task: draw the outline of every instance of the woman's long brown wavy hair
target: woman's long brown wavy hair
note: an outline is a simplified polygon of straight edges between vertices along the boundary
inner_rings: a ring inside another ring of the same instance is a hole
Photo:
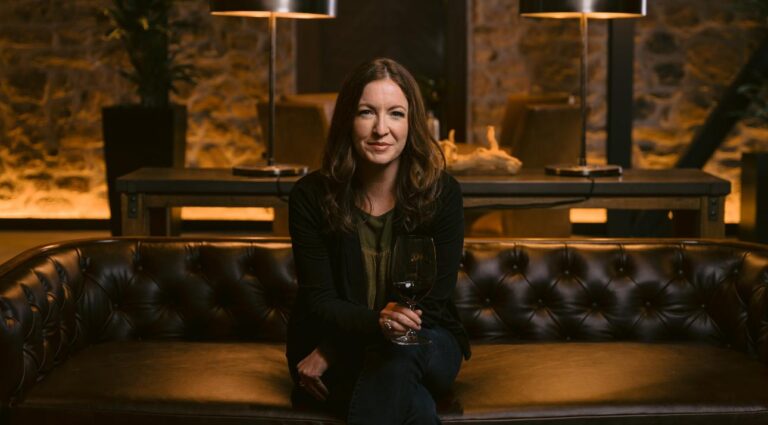
[[[405,229],[411,230],[431,219],[435,212],[437,198],[441,189],[440,182],[441,171],[445,168],[445,159],[437,141],[432,138],[428,129],[426,112],[422,97],[414,78],[403,66],[391,59],[379,58],[362,64],[351,73],[343,84],[338,96],[324,152],[321,173],[325,176],[326,188],[322,209],[330,230],[354,232],[354,209],[356,204],[366,201],[363,190],[356,178],[358,155],[354,150],[352,132],[353,124],[364,88],[371,82],[388,78],[400,87],[408,101],[408,121],[409,129],[405,146],[401,155],[395,186],[396,207],[402,216]]]

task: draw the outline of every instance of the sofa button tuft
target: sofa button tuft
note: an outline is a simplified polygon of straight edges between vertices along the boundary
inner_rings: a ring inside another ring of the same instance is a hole
[[[646,301],[645,304],[646,307],[651,307],[651,303],[650,301]]]
[[[598,307],[598,303],[596,302],[592,302],[592,304],[591,304],[593,308],[597,308]]]
[[[563,273],[567,276],[571,275],[570,274],[570,270],[565,269]]]
[[[487,305],[490,305],[491,303],[491,299],[487,297],[484,299],[484,303]]]
[[[704,303],[702,303],[701,306],[702,309],[705,309],[706,308],[706,304]]]

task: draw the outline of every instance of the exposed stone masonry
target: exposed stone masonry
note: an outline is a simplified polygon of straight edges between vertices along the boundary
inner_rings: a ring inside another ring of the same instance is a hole
[[[107,0],[14,0],[0,2],[0,218],[21,217],[107,218],[108,214],[101,130],[101,107],[136,100],[132,87],[117,72],[128,64],[119,42],[105,40],[109,24],[102,11],[109,4]],[[188,107],[187,165],[194,167],[226,167],[259,157],[262,151],[255,102],[267,93],[267,20],[211,17],[207,3],[195,0],[176,0],[173,19],[180,27],[178,45],[181,60],[195,65],[199,74],[197,84],[192,87],[181,84],[173,100]],[[286,93],[294,87],[293,25],[290,20],[280,20],[278,26],[277,91]]]
[[[746,61],[765,31],[748,11],[736,8],[736,1],[704,0],[649,0],[648,16],[636,20],[635,56],[634,166],[641,168],[665,168],[673,166],[735,75]],[[579,26],[577,20],[528,19],[517,16],[517,0],[483,0],[473,2],[473,32],[472,109],[475,138],[482,140],[486,125],[501,126],[506,94],[527,92],[536,93],[561,91],[579,95]],[[606,108],[605,101],[607,22],[592,19],[589,23],[589,89],[588,102],[591,112],[588,128],[588,151],[591,162],[604,162]],[[768,149],[768,130],[748,127],[740,124],[704,169],[732,181],[733,192],[739,193],[740,156],[742,151]],[[726,208],[727,221],[737,221],[739,213],[738,196],[729,196]]]
[[[135,100],[131,86],[119,76],[118,69],[127,64],[118,42],[104,40],[109,24],[101,12],[108,0],[17,0],[0,2],[0,217],[107,217],[101,130],[101,106]],[[737,11],[732,0],[653,0],[649,2],[649,16],[636,20],[634,166],[648,168],[671,167],[765,31],[747,12]],[[182,60],[194,63],[200,73],[195,87],[182,86],[173,100],[187,105],[189,116],[187,164],[194,167],[226,167],[261,156],[261,137],[254,100],[267,96],[267,20],[210,17],[207,2],[182,0],[175,2],[174,21],[181,25],[179,45]],[[475,141],[484,139],[486,125],[500,126],[508,93],[562,91],[578,94],[579,34],[577,21],[534,20],[517,17],[517,0],[474,0],[471,8],[473,29],[470,38],[471,109]],[[592,161],[601,162],[604,143],[607,22],[603,21],[590,21],[589,155]],[[738,183],[739,159],[743,150],[768,149],[768,131],[740,125],[705,169]],[[292,20],[278,21],[278,93],[290,93],[295,86]],[[738,218],[738,198],[730,197],[727,208],[729,222]]]

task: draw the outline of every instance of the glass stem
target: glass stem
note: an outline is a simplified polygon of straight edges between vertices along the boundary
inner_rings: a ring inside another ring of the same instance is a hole
[[[415,338],[416,334],[414,330],[414,329],[409,327],[407,332],[406,333],[406,337],[413,338]],[[408,307],[411,311],[415,311],[416,305],[416,304],[411,302],[407,302]]]

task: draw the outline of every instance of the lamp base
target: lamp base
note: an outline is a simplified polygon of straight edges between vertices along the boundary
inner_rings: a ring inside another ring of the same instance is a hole
[[[622,167],[615,165],[584,165],[563,164],[559,165],[546,166],[545,170],[547,174],[552,175],[574,177],[595,177],[618,176],[622,174]]]
[[[252,177],[282,177],[301,176],[307,174],[308,170],[308,166],[297,164],[275,164],[271,165],[261,165],[247,166],[249,165],[236,166],[232,168],[233,175]]]

